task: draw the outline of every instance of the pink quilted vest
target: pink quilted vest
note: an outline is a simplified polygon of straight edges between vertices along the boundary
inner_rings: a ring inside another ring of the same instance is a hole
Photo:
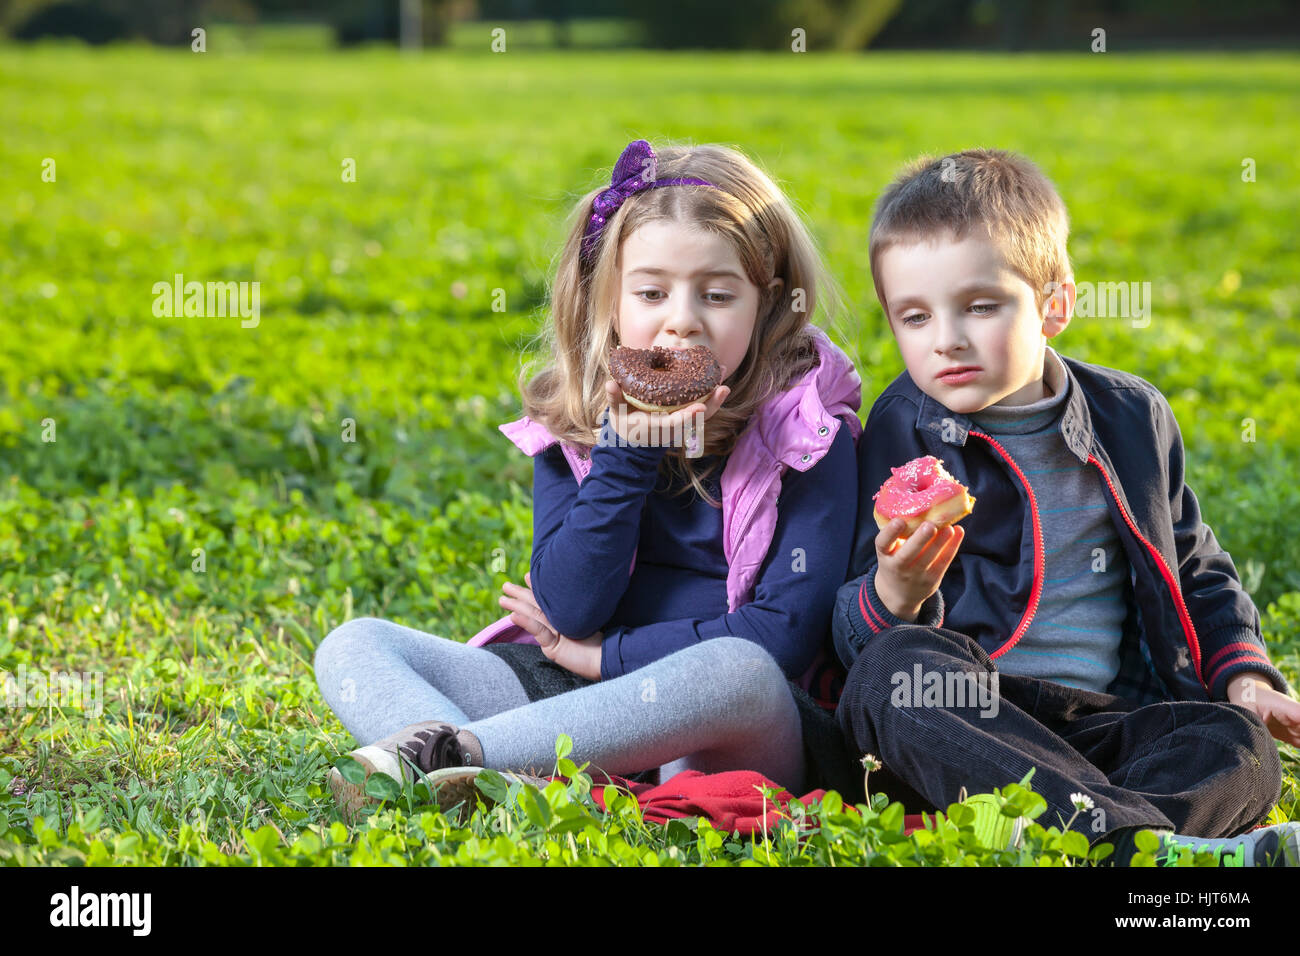
[[[849,358],[817,326],[810,326],[821,362],[793,385],[761,406],[729,457],[721,478],[724,555],[728,563],[727,593],[730,612],[752,599],[754,584],[774,536],[782,475],[787,467],[806,472],[828,451],[839,427],[847,424],[856,445],[862,430],[857,414],[861,401],[861,379]],[[498,427],[521,451],[532,457],[558,440],[541,424],[525,417]],[[530,633],[512,623],[507,614],[467,641],[472,647],[494,642],[537,643]],[[588,455],[565,441],[560,445],[580,485],[592,467]],[[828,661],[823,651],[797,683],[812,691]]]

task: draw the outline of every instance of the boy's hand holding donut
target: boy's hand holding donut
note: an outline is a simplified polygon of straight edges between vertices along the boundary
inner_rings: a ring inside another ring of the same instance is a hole
[[[877,594],[890,612],[905,621],[916,622],[923,602],[936,592],[964,537],[961,526],[951,525],[938,529],[930,522],[924,522],[910,537],[900,538],[906,532],[906,521],[894,517],[878,534],[875,541],[878,564],[874,585]]]
[[[568,638],[555,630],[538,605],[531,589],[530,571],[524,575],[527,587],[521,587],[510,582],[503,583],[503,589],[509,597],[499,597],[499,604],[511,611],[510,619],[535,637],[545,656],[562,667],[589,680],[597,681],[601,680],[601,649],[604,635],[599,631],[583,639]]]
[[[936,592],[964,537],[964,531],[954,523],[972,512],[976,499],[943,468],[942,461],[932,456],[922,456],[891,470],[891,475],[873,497],[873,516],[880,530],[875,541],[878,563],[874,585],[877,594],[888,610],[897,617],[910,622],[916,622],[923,602]]]

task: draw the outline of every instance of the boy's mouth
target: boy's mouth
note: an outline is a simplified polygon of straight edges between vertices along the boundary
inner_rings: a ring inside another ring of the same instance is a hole
[[[957,366],[946,370],[937,376],[937,380],[948,385],[959,385],[971,381],[981,373],[982,369],[976,366]]]

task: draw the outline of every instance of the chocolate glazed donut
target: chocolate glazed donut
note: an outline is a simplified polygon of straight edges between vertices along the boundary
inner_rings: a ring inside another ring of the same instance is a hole
[[[711,393],[720,383],[721,369],[712,353],[706,346],[700,345],[681,351],[660,347],[646,350],[620,347],[611,350],[609,361],[611,375],[620,385],[629,404],[649,412],[671,412],[686,406]]]

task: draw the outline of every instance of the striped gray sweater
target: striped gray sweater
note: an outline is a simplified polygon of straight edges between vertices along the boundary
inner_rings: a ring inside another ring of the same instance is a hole
[[[1098,471],[1079,462],[1066,448],[1059,429],[1069,383],[1058,354],[1049,346],[1045,351],[1044,382],[1051,395],[1033,404],[1018,406],[993,405],[969,417],[1003,446],[1022,470],[1035,495],[1039,510],[1045,562],[1044,584],[1038,609],[1023,637],[995,662],[1002,673],[1032,677],[1104,693],[1119,670],[1121,640],[1126,610],[1124,595],[1131,569],[1109,515]]]

